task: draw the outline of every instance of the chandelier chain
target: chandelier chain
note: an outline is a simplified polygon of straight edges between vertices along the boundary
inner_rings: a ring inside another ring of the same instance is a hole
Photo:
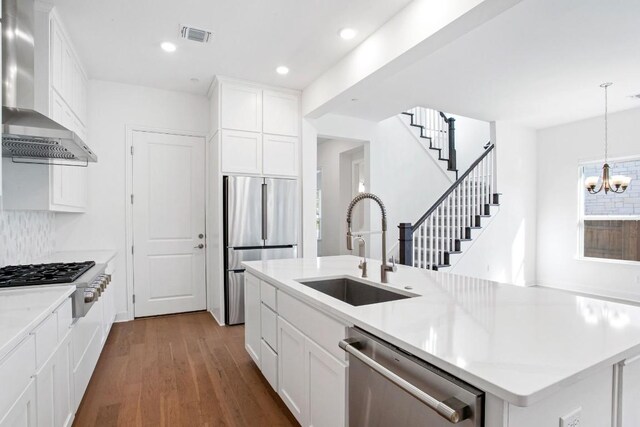
[[[605,136],[605,153],[604,157],[605,163],[607,163],[608,157],[608,85],[604,85],[605,95],[605,112],[604,116]]]

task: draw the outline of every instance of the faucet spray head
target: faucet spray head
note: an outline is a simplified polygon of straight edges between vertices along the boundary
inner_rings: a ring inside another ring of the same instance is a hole
[[[352,233],[350,223],[348,226],[347,236],[346,234],[347,244],[347,248],[349,251],[353,250],[353,244]]]

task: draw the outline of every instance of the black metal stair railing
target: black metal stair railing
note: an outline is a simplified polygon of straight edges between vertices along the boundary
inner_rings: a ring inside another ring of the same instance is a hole
[[[427,148],[438,152],[438,160],[447,162],[447,170],[454,172],[458,178],[455,131],[455,118],[446,116],[443,112],[423,107],[415,107],[401,114],[409,115],[411,119],[411,126],[418,128],[420,131],[420,138],[424,139],[428,141]]]
[[[471,239],[471,230],[480,226],[481,217],[489,215],[491,205],[497,203],[495,187],[495,144],[490,144],[481,155],[443,194],[416,223],[400,223],[399,228],[399,260],[401,264],[434,270],[450,265],[450,255],[461,252],[461,242]]]

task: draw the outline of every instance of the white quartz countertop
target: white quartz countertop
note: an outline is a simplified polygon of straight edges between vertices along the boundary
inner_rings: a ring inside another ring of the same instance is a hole
[[[54,286],[48,285],[41,287],[29,287],[21,289],[8,289],[0,291],[0,361],[9,352],[41,322],[48,316],[75,291],[76,287],[68,285]]]
[[[538,287],[523,287],[402,266],[394,273],[389,274],[389,284],[382,285],[379,281],[380,261],[369,260],[369,280],[384,286],[420,295],[413,298],[355,307],[298,283],[296,279],[345,276],[359,277],[358,258],[351,256],[331,257],[244,262],[248,271],[348,324],[357,326],[441,368],[483,390],[518,406],[528,406],[581,379],[623,360],[640,354],[640,307],[590,298]]]
[[[75,251],[63,251],[55,252],[37,261],[43,263],[65,262],[63,263],[89,261],[94,261],[98,264],[105,264],[112,260],[116,255],[116,250],[77,250]]]

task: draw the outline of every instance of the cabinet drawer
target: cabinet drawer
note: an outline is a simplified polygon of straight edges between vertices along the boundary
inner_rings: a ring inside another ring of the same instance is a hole
[[[277,391],[277,367],[278,363],[277,359],[277,355],[269,345],[263,340],[261,342],[261,370],[264,376],[272,387]]]
[[[58,329],[57,314],[55,311],[39,325],[36,328],[32,333],[35,337],[36,359],[36,370],[38,370],[49,358],[53,353],[58,343]]]
[[[72,313],[72,301],[70,297],[56,309],[58,326],[58,337],[60,341],[65,337],[71,326],[73,320]]]
[[[262,339],[268,343],[273,349],[277,349],[277,315],[270,308],[263,304],[261,304],[261,335]]]
[[[268,283],[261,280],[261,301],[266,305],[272,309],[272,310],[277,311],[276,298],[276,288]]]
[[[25,339],[0,362],[0,378],[2,378],[2,389],[0,392],[0,418],[5,414],[18,398],[29,383],[31,376],[35,374],[36,369],[35,350],[35,337],[29,334]]]
[[[338,344],[340,340],[346,338],[347,331],[346,326],[315,309],[283,292],[278,292],[278,314],[335,357],[341,360],[346,360],[346,353],[339,348]]]

